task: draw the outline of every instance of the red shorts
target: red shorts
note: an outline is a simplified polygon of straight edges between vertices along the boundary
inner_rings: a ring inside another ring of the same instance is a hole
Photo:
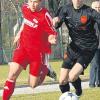
[[[26,49],[22,47],[18,47],[20,48],[15,49],[13,54],[12,61],[17,63],[21,65],[25,70],[28,64],[30,65],[29,70],[30,68],[30,74],[32,74],[34,76],[39,76],[40,70],[41,72],[42,61],[43,57],[42,59],[42,55],[40,51],[32,49]]]

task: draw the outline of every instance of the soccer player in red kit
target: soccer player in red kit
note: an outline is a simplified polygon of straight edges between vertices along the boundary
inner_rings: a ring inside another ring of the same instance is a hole
[[[44,76],[48,73],[48,69],[43,64],[43,56],[46,52],[47,48],[44,49],[44,47],[46,47],[44,44],[44,38],[48,39],[48,42],[51,44],[55,44],[56,42],[56,36],[57,32],[55,30],[52,25],[51,18],[51,17],[48,12],[47,9],[43,8],[40,7],[41,3],[41,0],[28,0],[28,3],[23,5],[22,7],[22,11],[24,20],[22,25],[18,33],[19,35],[20,33],[20,38],[18,47],[14,50],[13,56],[12,58],[12,62],[9,63],[10,67],[10,68],[9,72],[8,77],[5,84],[3,94],[3,100],[9,100],[14,91],[14,89],[16,81],[17,78],[24,68],[25,69],[28,64],[30,65],[29,70],[30,75],[29,76],[29,82],[30,86],[34,88],[35,87],[39,85],[42,81],[41,82],[41,78],[43,79]],[[45,44],[47,45],[49,43]]]

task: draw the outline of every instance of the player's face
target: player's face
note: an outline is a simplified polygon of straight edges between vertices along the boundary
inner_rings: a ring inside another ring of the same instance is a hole
[[[100,13],[100,3],[98,2],[97,4],[96,2],[93,8],[94,9],[98,12]]]
[[[29,8],[30,8],[32,12],[39,10],[40,5],[41,1],[42,0],[28,0]]]
[[[72,0],[73,5],[75,9],[79,9],[83,4],[83,1],[85,0]]]

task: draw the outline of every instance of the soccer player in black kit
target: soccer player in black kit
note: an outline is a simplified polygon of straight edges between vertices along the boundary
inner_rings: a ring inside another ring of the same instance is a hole
[[[93,58],[98,46],[98,42],[96,34],[94,27],[94,24],[97,23],[98,25],[99,31],[100,29],[100,13],[98,13],[94,10],[88,6],[83,3],[85,1],[83,0],[72,0],[72,2],[71,4],[67,4],[60,8],[60,9],[57,14],[57,16],[53,18],[53,23],[55,27],[56,23],[58,23],[58,24],[57,28],[61,26],[64,21],[69,30],[69,34],[71,38],[72,41],[71,42],[68,46],[66,52],[65,50],[63,62],[60,73],[59,82],[59,86],[62,93],[66,92],[70,90],[69,82],[71,82],[74,87],[76,91],[77,96],[80,96],[82,93],[81,80],[79,77],[79,76],[87,67],[90,62],[91,62],[92,58]]]

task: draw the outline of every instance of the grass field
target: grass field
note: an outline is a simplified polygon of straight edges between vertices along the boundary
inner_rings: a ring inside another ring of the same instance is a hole
[[[5,81],[7,77],[9,69],[8,65],[0,65],[0,88],[2,88]],[[26,71],[22,71],[22,72],[18,78],[17,81],[17,85],[26,85],[27,84],[28,76],[28,67]],[[51,64],[51,65],[56,72],[57,74],[57,81],[59,77],[60,68],[62,63],[62,61],[54,61],[49,63]],[[83,79],[88,79],[89,73],[89,68],[87,68],[84,75],[81,76],[82,79],[85,80]],[[51,82],[50,78],[48,77],[47,76],[44,82]]]
[[[59,92],[49,92],[47,93],[42,93],[27,95],[17,95],[12,97],[11,100],[19,100],[20,97],[20,100],[32,100],[30,99],[37,100],[59,100],[59,96],[62,94]],[[93,89],[85,89],[83,95],[80,99],[81,100],[100,100],[100,88],[95,88]],[[6,79],[8,74],[9,68],[7,65],[0,65],[0,88],[3,88],[3,85]],[[26,84],[25,85],[27,84],[28,74],[28,67],[27,70],[22,72],[18,79],[17,80],[17,85],[22,85]],[[56,71],[57,75],[57,79],[58,81],[60,68],[62,61],[56,61],[54,62],[50,62],[54,70]],[[84,75],[80,76],[82,80],[90,78],[89,77],[89,66],[85,71]],[[45,82],[49,82],[51,81],[50,78],[47,77],[45,80]],[[1,100],[1,96],[0,99]]]
[[[14,96],[10,99],[13,100],[19,100],[20,97],[20,100],[59,100],[59,96],[62,94],[59,92],[50,92],[48,93],[40,93],[36,94],[32,95],[34,94],[28,95],[20,95]],[[87,89],[83,90],[83,95],[81,96],[80,100],[100,100],[100,89],[98,88],[94,88],[92,89]]]

